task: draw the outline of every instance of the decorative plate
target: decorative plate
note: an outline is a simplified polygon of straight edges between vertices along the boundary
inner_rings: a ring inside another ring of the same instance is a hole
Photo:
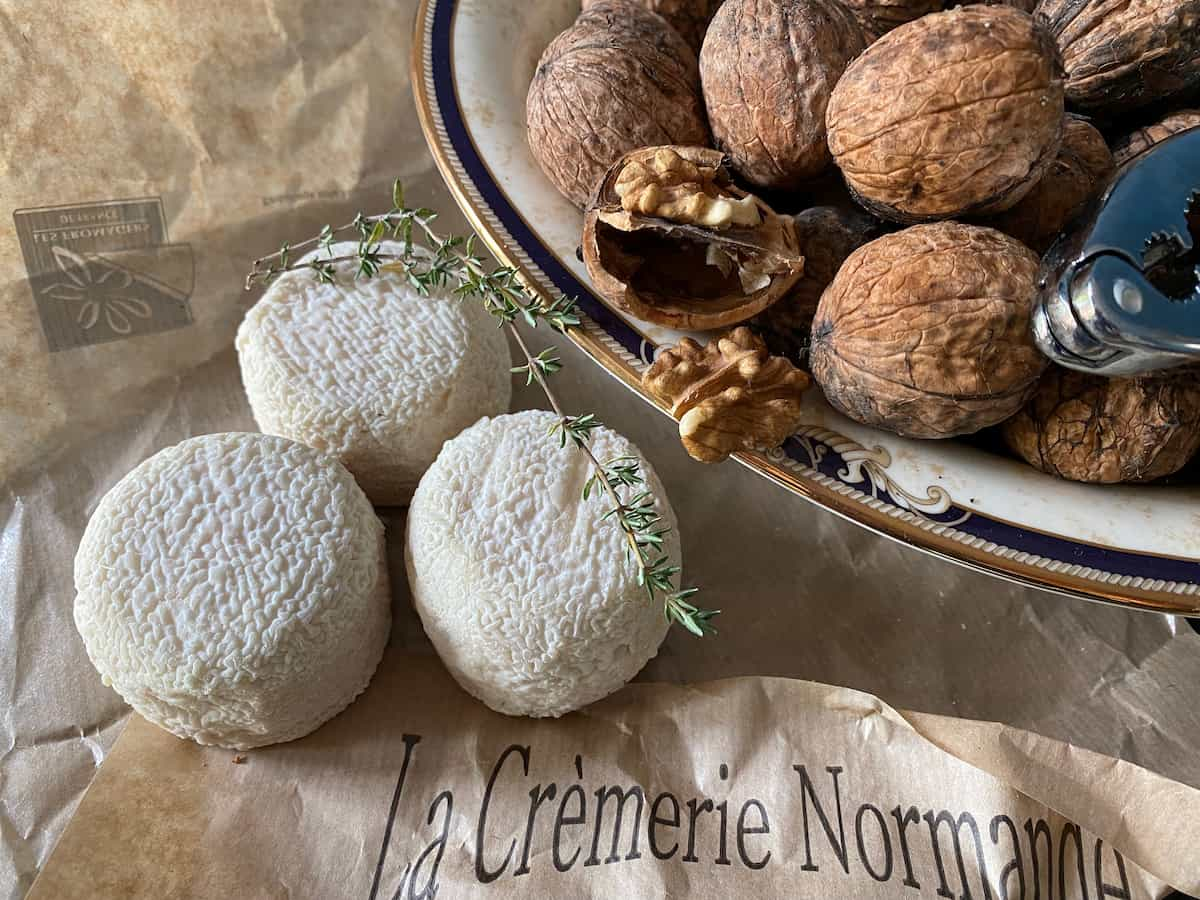
[[[834,412],[814,389],[808,393],[806,425],[777,452],[739,454],[738,461],[781,486],[874,531],[936,555],[1019,582],[1072,595],[1161,612],[1200,614],[1200,486],[1086,486],[1058,480],[996,453],[959,441],[912,441],[861,426]],[[587,318],[570,337],[601,366],[650,404],[638,382],[659,344],[676,340],[677,333],[627,317],[610,308],[592,292],[582,264],[575,258],[583,216],[546,181],[526,147],[523,100],[538,58],[550,40],[573,21],[579,3],[568,0],[423,0],[418,10],[412,59],[415,98],[424,132],[441,174],[468,218],[499,259],[520,269],[529,284],[547,296],[574,295]],[[717,467],[707,477],[722,477]]]

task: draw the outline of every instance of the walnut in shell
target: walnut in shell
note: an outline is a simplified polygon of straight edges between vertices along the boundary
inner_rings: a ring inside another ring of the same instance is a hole
[[[1036,6],[1035,0],[977,0],[975,1],[995,5],[1005,5],[1013,7],[1029,13],[1033,13]]]
[[[942,0],[843,0],[844,4],[855,14],[870,42],[896,27],[931,13],[943,10],[946,5],[969,5],[974,2],[990,5],[1008,5],[1032,14],[1036,0],[969,0],[965,3],[946,3]]]
[[[699,59],[705,102],[716,145],[728,153],[734,170],[748,183],[761,188],[791,189],[825,169],[830,161],[825,132],[825,111],[832,89],[850,60],[866,46],[860,26],[847,9],[836,0],[726,0],[709,26]]]
[[[607,0],[589,5],[571,27],[554,39],[541,56],[526,98],[527,139],[534,158],[556,188],[577,206],[584,207],[606,169],[624,153],[642,146],[676,143],[707,145],[709,138],[700,92],[696,56],[679,35],[660,16],[626,0]]]
[[[843,0],[843,4],[850,10],[860,24],[868,45],[884,34],[901,25],[926,15],[943,9],[943,0]]]
[[[854,420],[913,438],[942,438],[971,433],[1009,418],[1024,404],[1046,364],[1031,335],[1030,323],[1039,259],[1013,238],[992,229],[946,221],[912,227],[877,239],[851,254],[821,298],[812,332],[811,371],[832,405]]]
[[[987,223],[1016,238],[1039,254],[1045,253],[1063,229],[1099,191],[1115,170],[1112,154],[1099,131],[1081,117],[1068,115],[1064,123],[1062,144],[1047,173],[1030,192],[1014,206]]]
[[[1045,472],[1076,481],[1098,483],[1145,482],[1178,472],[1200,449],[1200,378],[1195,369],[1173,371],[1141,378],[1110,378],[1053,367],[1043,377],[1028,404],[1002,427],[1007,444],[1026,462]]]
[[[779,446],[800,425],[802,393],[810,386],[810,378],[782,357],[770,356],[765,344],[746,327],[740,327],[721,337],[712,339],[703,347],[686,337],[676,347],[663,350],[641,380],[648,393],[665,406],[678,421],[681,440],[689,455],[702,462],[719,462],[738,450],[771,449]]]
[[[871,212],[901,222],[916,222],[967,214],[986,214],[1010,208],[1036,184],[1053,160],[1060,142],[1064,107],[1061,68],[1052,39],[1028,14],[1009,6],[973,6],[935,13],[896,28],[874,43],[848,67],[832,93],[827,112],[829,147],[852,192]]]
[[[799,363],[806,355],[814,316],[822,294],[850,253],[882,233],[883,223],[859,209],[818,205],[793,216],[795,232],[805,261],[803,275],[787,294],[749,322],[762,336],[771,352],[783,355]]]
[[[1081,110],[1116,113],[1185,92],[1200,85],[1200,0],[1040,0],[1034,14],[1048,27],[1060,47],[1066,71],[1066,92],[1068,100]]]
[[[1123,165],[1161,141],[1183,131],[1200,126],[1200,110],[1184,109],[1170,114],[1159,121],[1135,130],[1115,141],[1112,146],[1112,153],[1115,163],[1118,167]]]
[[[583,259],[596,290],[613,305],[643,320],[680,329],[702,330],[728,326],[748,319],[782,297],[803,273],[803,260],[790,217],[776,214],[764,202],[734,186],[719,151],[698,147],[647,147],[622,157],[603,178],[595,198],[585,215],[582,248]]]
[[[629,0],[636,2],[665,19],[684,39],[698,55],[708,25],[722,0]],[[596,4],[597,0],[585,0],[582,7],[586,9]]]

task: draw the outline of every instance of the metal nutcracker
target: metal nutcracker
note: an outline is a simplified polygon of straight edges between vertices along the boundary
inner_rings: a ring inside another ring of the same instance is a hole
[[[1033,317],[1034,336],[1043,352],[1061,366],[1106,375],[1132,375],[1200,361],[1200,131],[1199,127],[1164,140],[1123,167],[1072,230],[1060,237],[1044,258],[1039,277],[1039,294]]]

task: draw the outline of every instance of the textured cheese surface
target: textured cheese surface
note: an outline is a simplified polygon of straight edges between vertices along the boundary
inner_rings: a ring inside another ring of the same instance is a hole
[[[373,278],[354,282],[352,264],[342,264],[335,284],[322,284],[310,270],[287,273],[272,284],[247,315],[238,332],[237,344],[243,379],[256,421],[263,432],[285,436],[339,456],[374,502],[381,505],[404,504],[445,441],[481,417],[507,411],[511,392],[509,353],[502,330],[476,300],[459,300],[446,291],[420,297],[398,272],[381,271]],[[332,244],[332,255],[354,255],[356,243]],[[400,252],[397,244],[383,242],[383,252]]]
[[[389,593],[382,550],[383,528],[370,503],[346,470],[332,457],[283,438],[234,432],[193,438],[158,453],[131,471],[104,496],[90,519],[75,560],[75,620],[92,662],[104,678],[139,714],[178,735],[198,742],[242,749],[301,737],[344,708],[366,687],[386,644],[390,623]]]
[[[482,420],[448,443],[420,482],[409,511],[405,556],[414,603],[441,658],[462,687],[501,713],[555,717],[607,696],[632,678],[657,651],[667,629],[660,602],[651,603],[637,581],[637,569],[618,526],[602,517],[609,507],[606,497],[583,500],[580,494],[591,471],[583,454],[546,433],[556,418],[549,412],[531,411]],[[657,476],[643,460],[642,465],[662,519],[671,530],[665,541],[667,553],[678,563],[680,557],[675,518]],[[636,447],[619,435],[602,427],[594,435],[592,447],[600,460],[639,455]]]

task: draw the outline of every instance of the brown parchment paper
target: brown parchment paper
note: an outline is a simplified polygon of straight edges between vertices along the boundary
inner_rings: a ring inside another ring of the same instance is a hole
[[[407,76],[413,1],[258,0],[137,3],[0,0],[0,205],[0,644],[0,900],[23,898],[125,723],[128,710],[92,671],[72,623],[71,561],[88,516],[106,489],[140,460],[195,433],[253,428],[231,347],[234,328],[253,297],[239,288],[252,257],[387,203],[391,178],[403,177],[411,201],[438,209],[448,232],[465,228],[435,174],[416,123]],[[701,642],[673,632],[640,679],[687,683],[741,676],[788,676],[861,688],[903,708],[1009,723],[988,737],[992,766],[1002,780],[1052,805],[1075,788],[1048,767],[1027,764],[1019,728],[1141,765],[1192,788],[1200,786],[1200,638],[1182,620],[1121,612],[1028,590],[937,561],[864,532],[733,465],[704,467],[685,456],[671,421],[652,413],[568,343],[560,341],[559,396],[570,410],[591,412],[635,441],[656,467],[679,514],[688,582],[703,586],[706,605],[723,608],[720,638]],[[397,544],[392,550],[398,647],[419,657],[431,651],[407,603]],[[1174,847],[1179,822],[1165,818],[1137,840]],[[1088,826],[1098,829],[1132,799],[1113,792],[1106,812],[1088,811]],[[475,741],[466,712],[447,738],[467,749]],[[293,818],[321,815],[310,786]],[[537,393],[516,385],[514,408],[540,405]],[[384,511],[391,536],[403,534],[403,516]],[[721,721],[741,728],[736,708]],[[982,739],[965,723],[961,740]]]
[[[254,298],[240,289],[249,261],[292,236],[349,219],[358,207],[387,206],[392,178],[404,177],[412,200],[450,213],[448,227],[461,227],[440,189],[413,113],[407,63],[413,9],[408,2],[311,0],[225,0],[140,3],[0,2],[0,192],[0,648],[0,899],[22,897],[124,721],[125,708],[91,673],[71,619],[71,559],[90,510],[121,473],[159,448],[195,433],[253,428],[231,350],[235,327]]]
[[[13,89],[3,103],[3,162],[0,189],[14,226],[0,231],[0,420],[0,481],[146,404],[145,390],[161,379],[192,369],[228,346],[247,301],[239,290],[248,259],[279,244],[280,223],[305,233],[355,201],[386,197],[391,179],[428,171],[418,127],[411,119],[405,61],[410,42],[411,10],[380,0],[355,3],[352,14],[334,0],[244,0],[203,4],[173,1],[135,4],[50,2],[6,5],[0,71]]]
[[[135,716],[103,767],[30,895],[31,900],[82,898],[582,897],[811,898],[959,897],[1162,898],[1167,882],[1200,891],[1200,792],[1130,765],[1024,732],[933,716],[906,717],[868,694],[789,679],[745,678],[683,686],[637,685],[561,721],[514,720],[491,712],[459,690],[433,660],[393,648],[368,691],[345,713],[302,741],[240,755],[181,742]]]

